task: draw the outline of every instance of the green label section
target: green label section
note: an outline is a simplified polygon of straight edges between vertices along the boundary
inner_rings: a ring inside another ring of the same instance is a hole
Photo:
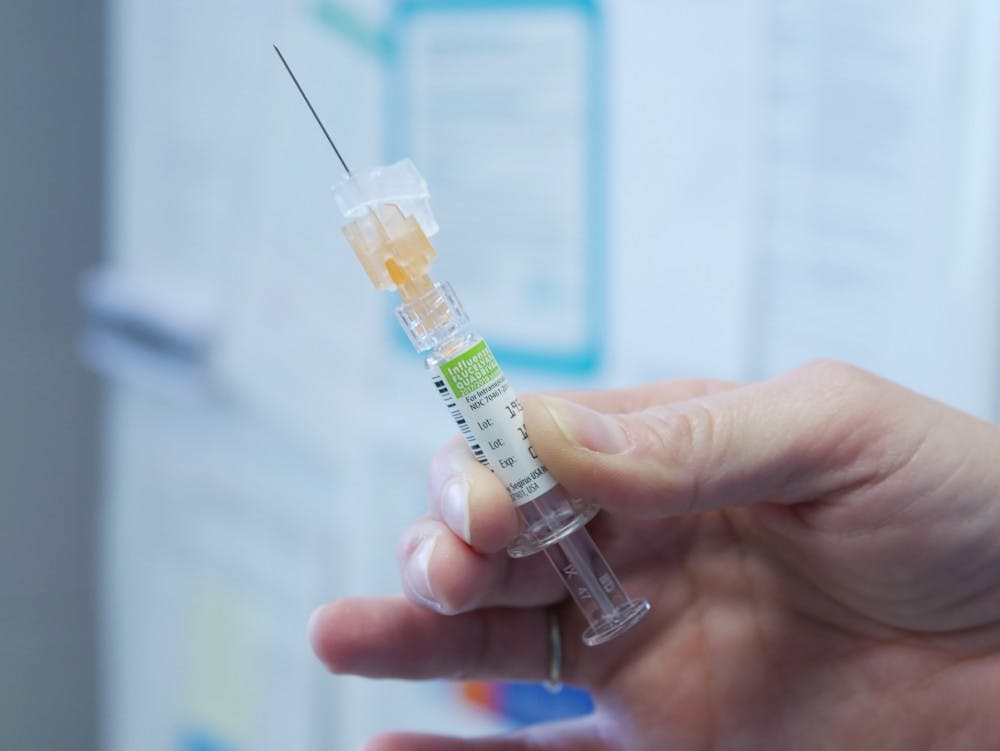
[[[487,385],[501,374],[500,368],[484,341],[480,341],[477,345],[451,360],[440,365],[441,371],[448,383],[455,397],[460,397],[473,392]]]

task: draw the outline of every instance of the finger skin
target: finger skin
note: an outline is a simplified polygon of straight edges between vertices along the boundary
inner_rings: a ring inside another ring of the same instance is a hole
[[[342,598],[318,609],[310,620],[309,635],[314,652],[330,671],[379,678],[429,679],[434,678],[467,679],[541,680],[545,678],[548,663],[547,620],[544,609],[487,609],[455,616],[439,615],[412,604],[401,597]]]
[[[432,458],[428,481],[430,515],[445,522],[442,506],[442,496],[450,484],[457,484],[465,487],[468,497],[468,526],[450,523],[453,532],[468,543],[476,550],[483,553],[492,553],[504,550],[517,534],[519,529],[519,522],[516,510],[502,482],[490,470],[475,459],[462,436],[456,436]]]
[[[689,378],[668,380],[624,388],[601,390],[568,390],[551,392],[551,396],[576,402],[598,411],[609,413],[623,413],[639,411],[653,406],[726,392],[737,388],[740,384],[730,381],[706,378]]]
[[[572,492],[623,515],[646,518],[701,512],[767,501],[789,504],[810,500],[853,485],[874,481],[905,462],[907,447],[882,450],[904,421],[918,422],[920,409],[914,409],[918,396],[853,367],[833,362],[818,362],[771,380],[613,416],[571,410],[568,419],[561,404],[531,397],[524,401],[525,420],[534,446],[547,467]],[[912,424],[907,432],[915,445],[920,440],[921,426]]]
[[[436,520],[424,519],[410,526],[400,539],[398,555],[405,595],[415,603],[445,614],[459,613],[486,606],[509,606],[528,607],[555,603],[565,597],[565,592],[559,579],[543,555],[514,560],[505,553],[483,555],[473,550],[442,523]],[[426,571],[419,569],[419,556],[414,553],[428,536],[435,538]]]

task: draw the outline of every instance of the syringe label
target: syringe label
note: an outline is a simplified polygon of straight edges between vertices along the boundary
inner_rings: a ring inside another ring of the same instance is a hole
[[[485,341],[481,341],[468,350],[431,370],[433,382],[473,453],[480,462],[487,466],[503,481],[515,504],[520,505],[535,499],[557,484],[531,447],[524,424],[521,406]]]

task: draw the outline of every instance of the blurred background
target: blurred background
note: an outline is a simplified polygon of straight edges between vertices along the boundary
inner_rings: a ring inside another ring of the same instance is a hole
[[[341,595],[397,591],[393,540],[424,508],[427,459],[453,429],[408,345],[343,240],[329,190],[341,169],[270,47],[279,43],[351,166],[381,165],[411,155],[429,183],[441,229],[436,277],[451,280],[517,388],[595,387],[690,375],[756,380],[816,357],[844,358],[992,421],[1000,416],[1000,4],[989,0],[614,0],[109,0],[103,3],[37,0],[0,7],[0,719],[0,748],[205,751],[352,749],[377,730],[406,727],[473,734],[587,710],[585,694],[548,695],[537,686],[418,684],[327,676],[308,652],[304,626],[315,605]]]

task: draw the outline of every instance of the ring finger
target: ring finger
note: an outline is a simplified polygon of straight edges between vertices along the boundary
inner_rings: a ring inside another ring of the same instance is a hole
[[[416,606],[400,597],[343,598],[320,608],[310,621],[310,640],[317,655],[332,672],[353,674],[376,678],[430,679],[434,678],[538,681],[550,678],[549,623],[546,608],[490,608],[453,616],[438,615]],[[562,628],[561,681],[584,686],[592,684],[615,658],[617,650],[614,644],[595,648],[585,648],[579,638],[580,625],[570,606],[559,607]]]

